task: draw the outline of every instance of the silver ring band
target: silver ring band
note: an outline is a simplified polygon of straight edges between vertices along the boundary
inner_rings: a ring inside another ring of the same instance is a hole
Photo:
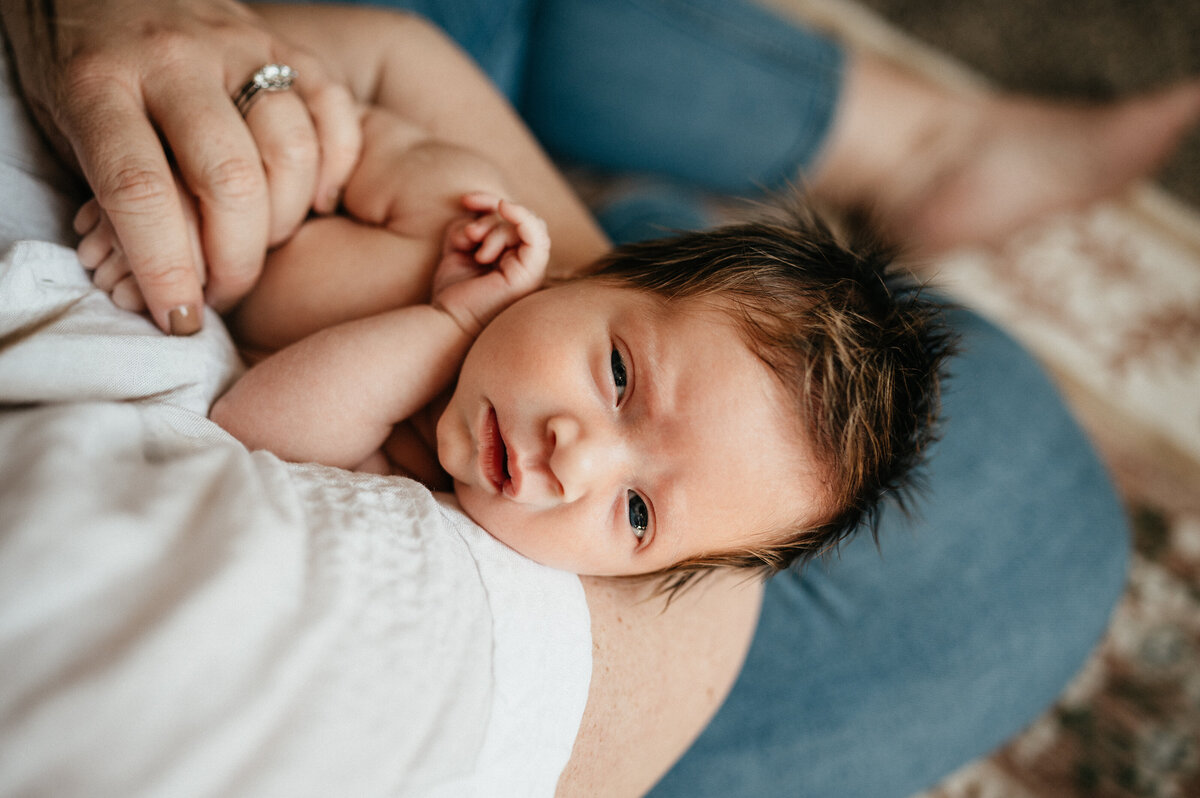
[[[298,74],[293,68],[284,64],[267,64],[257,70],[233,97],[233,103],[243,118],[262,92],[278,92],[290,89]]]

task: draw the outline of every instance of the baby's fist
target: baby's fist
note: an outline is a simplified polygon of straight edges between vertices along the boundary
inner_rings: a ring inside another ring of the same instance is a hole
[[[526,207],[488,193],[476,192],[462,197],[463,207],[475,214],[452,222],[445,232],[442,256],[434,275],[433,288],[433,303],[451,315],[464,330],[474,336],[506,307],[539,287],[548,265],[550,241],[545,222]]]

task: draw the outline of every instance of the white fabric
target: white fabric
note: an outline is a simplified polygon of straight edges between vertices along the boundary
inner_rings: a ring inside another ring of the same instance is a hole
[[[12,247],[0,262],[0,796],[550,796],[569,755],[586,700],[591,664],[589,616],[578,577],[536,565],[499,544],[458,511],[415,482],[284,463],[266,453],[252,454],[204,417],[210,402],[239,371],[237,357],[218,318],[210,314],[202,335],[168,339],[142,318],[119,311],[89,283],[70,248],[28,240]],[[47,182],[47,160],[27,152],[29,139],[7,95],[0,122],[0,235],[61,237],[63,220],[40,217],[69,205]]]

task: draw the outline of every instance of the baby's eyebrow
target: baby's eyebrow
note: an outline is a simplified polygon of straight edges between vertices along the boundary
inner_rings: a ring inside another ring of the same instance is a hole
[[[635,329],[633,340],[626,338],[621,339],[625,345],[630,363],[626,365],[632,376],[631,385],[643,410],[643,415],[650,419],[658,418],[665,412],[661,392],[661,381],[654,376],[661,374],[658,364],[659,352],[657,336],[644,327],[639,330]]]

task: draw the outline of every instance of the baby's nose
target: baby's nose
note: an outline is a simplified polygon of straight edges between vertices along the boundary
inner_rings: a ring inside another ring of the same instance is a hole
[[[596,425],[584,426],[578,419],[568,416],[556,416],[547,424],[552,446],[549,462],[551,471],[561,487],[561,500],[568,503],[573,502],[585,496],[589,491],[612,483],[619,473],[621,461],[621,449],[613,435]]]

